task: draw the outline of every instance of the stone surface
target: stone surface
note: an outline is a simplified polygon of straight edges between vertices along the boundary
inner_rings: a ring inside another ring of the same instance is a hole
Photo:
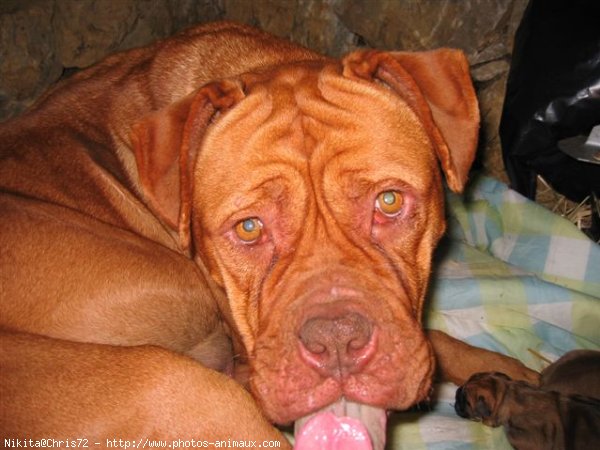
[[[0,120],[19,113],[44,91],[46,87],[57,79],[62,72],[62,66],[56,55],[56,46],[52,21],[54,5],[50,2],[29,3],[26,8],[20,9],[16,3],[14,9],[9,9],[11,2],[2,5],[5,10],[0,10]]]
[[[460,48],[475,60],[482,53],[495,48],[495,55],[489,55],[490,59],[500,57],[507,53],[505,35],[510,29],[509,23],[512,17],[513,9],[521,2],[514,0],[463,0],[459,1],[413,0],[405,1],[371,0],[367,2],[351,1],[338,2],[336,10],[347,27],[363,37],[369,45],[390,49],[398,49],[421,50],[444,46]]]
[[[87,67],[100,59],[107,53],[114,52],[122,48],[122,42],[133,28],[139,13],[133,0],[122,0],[117,2],[108,0],[101,1],[91,0],[62,0],[55,3],[55,14],[53,20],[54,37],[56,42],[56,52],[64,67]]]
[[[110,53],[146,44],[154,40],[168,36],[187,26],[220,18],[223,12],[217,2],[210,1],[176,0],[60,0],[55,2],[55,11],[53,23],[58,56],[65,67],[87,67]]]
[[[341,0],[255,0],[251,1],[243,0],[224,0],[224,18],[255,25],[276,35],[287,38],[312,49],[333,56],[339,56],[354,48],[356,36],[349,30],[345,26],[338,16],[336,9]]]
[[[18,114],[31,104],[48,86],[59,79],[65,70],[87,67],[111,53],[146,44],[160,38],[164,38],[185,27],[197,23],[220,19],[223,15],[222,2],[214,0],[0,0],[0,121]]]
[[[462,48],[468,56],[482,109],[482,160],[487,171],[499,177],[503,175],[497,132],[514,33],[528,0],[201,0],[0,0],[0,120],[4,120],[21,112],[66,71],[85,67],[114,52],[145,44],[173,33],[192,24],[222,19],[235,20],[253,25],[331,56],[339,56],[360,46],[402,50],[421,50],[444,46]]]

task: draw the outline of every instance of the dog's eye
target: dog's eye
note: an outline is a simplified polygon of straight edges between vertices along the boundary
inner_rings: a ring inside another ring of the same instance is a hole
[[[393,190],[381,192],[377,197],[376,202],[376,207],[380,212],[389,217],[394,217],[398,215],[402,210],[404,204],[404,200],[402,194],[398,192]]]
[[[260,237],[262,233],[263,223],[257,218],[247,218],[237,223],[234,228],[237,235],[244,243],[253,243],[257,241]]]

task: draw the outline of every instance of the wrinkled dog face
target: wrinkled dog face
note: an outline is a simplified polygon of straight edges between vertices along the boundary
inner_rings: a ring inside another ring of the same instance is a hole
[[[440,179],[436,158],[425,130],[408,106],[391,90],[375,83],[344,78],[335,66],[309,68],[289,67],[246,82],[246,98],[217,120],[207,133],[195,167],[193,205],[193,233],[212,275],[226,290],[236,326],[242,337],[252,364],[251,388],[270,419],[284,424],[335,401],[340,397],[385,408],[404,409],[427,395],[433,368],[433,356],[420,328],[421,311],[430,265],[431,253],[444,228]]]

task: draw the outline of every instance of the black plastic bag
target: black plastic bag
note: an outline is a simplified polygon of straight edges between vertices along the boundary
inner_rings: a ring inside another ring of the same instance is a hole
[[[500,128],[504,162],[512,188],[535,200],[537,174],[541,175],[554,189],[574,201],[579,202],[592,193],[600,196],[600,165],[578,161],[562,152],[558,147],[558,141],[570,137],[589,134],[593,126],[600,124],[600,0],[530,0],[515,37],[515,43]]]

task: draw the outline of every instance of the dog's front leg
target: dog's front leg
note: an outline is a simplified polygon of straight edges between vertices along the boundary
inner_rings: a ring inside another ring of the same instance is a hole
[[[495,371],[504,373],[513,379],[526,381],[534,385],[539,385],[539,373],[528,368],[522,363],[516,359],[487,350],[469,345],[438,330],[428,330],[427,334],[435,353],[438,377],[446,381],[450,381],[458,385],[464,384],[474,373]]]
[[[162,440],[168,443],[186,441],[241,441],[252,442],[275,441],[282,442],[280,448],[290,448],[289,443],[264,417],[249,393],[229,377],[201,365],[191,359],[160,348],[151,346],[123,347],[69,342],[21,333],[0,332],[0,429],[2,439],[85,439],[89,446],[100,448],[110,447],[114,440],[138,444],[147,440]]]

